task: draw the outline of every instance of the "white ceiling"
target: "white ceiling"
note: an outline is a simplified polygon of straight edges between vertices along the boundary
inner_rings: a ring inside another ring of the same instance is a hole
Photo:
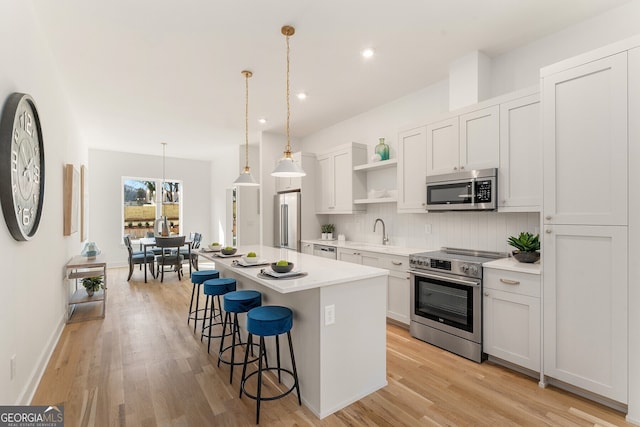
[[[33,0],[34,8],[42,26],[79,125],[80,136],[93,148],[161,155],[161,141],[168,142],[167,156],[212,159],[219,144],[244,144],[244,68],[255,72],[249,81],[250,109],[249,127],[253,140],[260,129],[283,133],[286,114],[285,93],[285,37],[279,32],[283,24],[293,25],[297,32],[291,39],[291,92],[306,91],[310,97],[303,102],[292,97],[291,131],[293,137],[302,137],[446,78],[450,62],[476,49],[493,57],[629,1],[627,0],[200,0]],[[365,47],[375,48],[376,56],[366,61],[358,53]],[[257,117],[267,117],[267,125],[258,125]]]

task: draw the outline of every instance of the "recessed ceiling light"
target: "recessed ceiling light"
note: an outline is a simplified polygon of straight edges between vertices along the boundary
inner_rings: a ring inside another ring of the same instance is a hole
[[[374,50],[370,48],[366,48],[368,49],[364,49],[361,53],[364,58],[369,58],[373,56],[374,54]]]
[[[301,100],[305,100],[307,98],[307,94],[303,92],[301,92],[297,94],[297,98]]]
[[[265,118],[259,118],[258,121],[260,124],[265,124],[267,121],[267,119]]]

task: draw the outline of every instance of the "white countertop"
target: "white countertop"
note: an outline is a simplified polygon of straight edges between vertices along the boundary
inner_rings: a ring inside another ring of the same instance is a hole
[[[482,267],[491,268],[505,270],[510,271],[541,275],[541,262],[531,263],[522,263],[511,257],[508,258],[504,258],[484,263]]]
[[[302,243],[309,243],[348,249],[363,250],[384,254],[403,256],[408,256],[411,254],[425,252],[433,249],[421,248],[413,248],[397,246],[350,241],[326,240],[316,239],[318,240],[303,239]]]
[[[251,251],[256,252],[258,258],[273,262],[283,259],[294,263],[294,271],[301,271],[309,274],[299,278],[270,280],[259,278],[258,274],[262,268],[271,268],[267,265],[249,267],[233,266],[232,261],[242,259],[237,257],[220,258],[214,255],[218,253],[198,251],[198,254],[225,268],[231,269],[236,273],[255,281],[266,287],[281,293],[288,293],[318,288],[362,279],[389,275],[388,270],[346,262],[327,259],[290,250],[263,246],[247,246],[238,248],[237,254],[246,254]]]

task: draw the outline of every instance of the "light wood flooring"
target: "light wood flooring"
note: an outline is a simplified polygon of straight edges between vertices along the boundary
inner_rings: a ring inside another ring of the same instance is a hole
[[[216,367],[216,350],[210,354],[185,320],[192,286],[187,276],[179,282],[175,274],[166,274],[164,284],[157,281],[143,282],[143,273],[136,268],[132,281],[126,282],[128,269],[109,269],[108,297],[106,319],[66,325],[32,402],[38,405],[64,405],[66,426],[232,426],[255,425],[255,402],[245,397],[238,399],[239,369],[234,373],[234,384],[229,386],[229,366]],[[552,387],[540,389],[535,380],[491,363],[476,364],[412,338],[405,329],[392,325],[387,326],[387,386],[321,421],[304,406],[298,406],[295,393],[276,401],[263,403],[260,425],[295,426],[536,426],[625,426],[624,414]]]

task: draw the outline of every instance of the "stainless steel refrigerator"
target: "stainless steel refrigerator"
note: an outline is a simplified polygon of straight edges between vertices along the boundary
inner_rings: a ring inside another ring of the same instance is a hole
[[[301,246],[301,194],[298,190],[293,192],[285,192],[276,194],[274,204],[275,209],[274,216],[274,246],[278,247],[291,249],[300,252]]]

